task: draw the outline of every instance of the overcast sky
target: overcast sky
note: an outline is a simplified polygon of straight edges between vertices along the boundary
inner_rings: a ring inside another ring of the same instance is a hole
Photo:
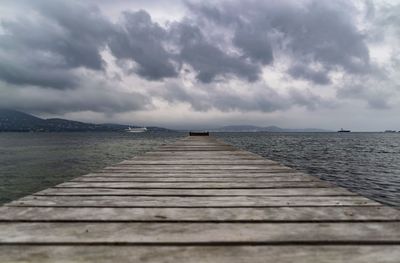
[[[99,0],[76,1],[70,0],[1,0],[0,5],[0,107],[20,110],[45,117],[61,117],[91,122],[110,122],[143,125],[155,125],[173,128],[205,128],[235,124],[276,125],[288,128],[303,128],[310,127],[332,129],[346,128],[354,130],[370,131],[400,128],[400,1],[296,0],[223,1]]]

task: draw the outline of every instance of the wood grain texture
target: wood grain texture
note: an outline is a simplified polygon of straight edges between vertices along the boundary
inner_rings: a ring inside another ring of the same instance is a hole
[[[163,243],[174,244],[194,243],[199,244],[218,243],[277,244],[304,243],[336,243],[373,244],[400,243],[400,224],[396,222],[362,223],[242,223],[158,223],[149,222],[145,223],[87,223],[80,222],[76,223],[0,223],[0,244],[15,244],[19,243],[30,244],[50,244],[54,243],[63,244],[74,243],[85,244],[159,244]]]
[[[258,177],[252,178],[246,177],[248,178],[231,178],[227,177],[217,178],[213,178],[207,177],[203,178],[199,176],[197,177],[184,177],[178,178],[174,177],[158,178],[152,177],[154,178],[126,177],[115,177],[100,176],[96,177],[81,177],[70,181],[73,182],[146,182],[150,183],[161,182],[186,183],[195,183],[199,182],[216,183],[232,182],[237,183],[246,183],[248,182],[259,183],[280,182],[278,181],[293,182],[319,181],[317,178],[309,176],[290,176],[270,177],[266,177],[262,178]]]
[[[120,189],[129,188],[145,189],[150,188],[173,188],[202,189],[233,189],[252,188],[256,189],[267,188],[303,188],[307,187],[312,188],[331,187],[331,185],[325,182],[319,181],[305,181],[293,182],[291,181],[287,182],[283,181],[271,182],[264,182],[260,183],[256,182],[220,182],[216,183],[210,182],[190,182],[186,183],[164,182],[98,182],[73,182],[71,181],[58,185],[58,187],[71,187],[76,188],[80,187],[87,188],[91,187],[110,188],[122,188]]]
[[[163,196],[290,196],[294,197],[299,196],[354,196],[358,195],[342,188],[314,188],[311,192],[309,188],[291,188],[269,189],[149,189],[120,189],[98,188],[50,188],[34,194],[35,196],[46,195],[64,195],[68,196],[75,195],[98,195],[102,196],[113,195],[121,196],[126,195],[132,195],[143,196],[147,195],[156,196],[160,195]]]
[[[77,207],[4,207],[0,208],[0,221],[73,221],[99,221],[103,222],[126,221],[185,221],[208,222],[229,222],[233,221],[264,222],[310,222],[363,221],[367,222],[376,221],[400,221],[400,213],[395,209],[383,206],[375,207],[353,206],[348,207],[338,206],[331,207],[283,207],[221,208],[153,208],[149,207],[143,208],[119,208]]]
[[[242,207],[287,206],[374,206],[379,206],[380,204],[372,200],[359,196],[321,196],[317,197],[309,196],[279,196],[275,197],[267,196],[205,196],[113,196],[74,196],[29,196],[10,203],[9,206],[66,206],[75,207],[84,206],[107,207],[234,207],[238,206]]]
[[[369,245],[361,246],[357,245],[335,246],[315,246],[309,245],[273,246],[217,246],[108,246],[31,246],[22,247],[16,246],[0,246],[0,262],[26,262],[39,263],[62,262],[86,263],[89,262],[104,263],[115,262],[141,262],[164,263],[192,263],[207,262],[230,263],[242,263],[244,262],[255,263],[277,262],[282,263],[341,263],[345,262],[358,263],[397,263],[400,256],[400,245],[378,246]]]

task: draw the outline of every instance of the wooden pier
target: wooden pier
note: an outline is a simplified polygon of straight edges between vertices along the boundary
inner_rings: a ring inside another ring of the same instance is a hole
[[[275,262],[353,262],[400,262],[400,211],[386,206],[339,187],[248,152],[238,149],[207,136],[191,136],[138,157],[81,177],[9,203],[0,208],[0,262],[196,262]]]

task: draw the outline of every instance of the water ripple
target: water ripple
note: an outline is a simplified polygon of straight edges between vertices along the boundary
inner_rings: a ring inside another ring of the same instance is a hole
[[[223,140],[236,146],[261,155],[267,158],[278,161],[286,165],[330,181],[378,201],[386,204],[400,207],[400,134],[379,133],[262,133],[216,133],[215,135]]]

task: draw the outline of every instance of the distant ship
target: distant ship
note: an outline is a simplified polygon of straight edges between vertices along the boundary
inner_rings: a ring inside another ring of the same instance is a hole
[[[396,131],[394,130],[386,130],[383,132],[388,133],[396,133]]]
[[[342,127],[341,130],[337,131],[340,132],[352,132],[349,130],[344,130]]]
[[[126,132],[135,133],[139,133],[146,132],[147,130],[147,128],[145,127],[139,128],[135,128],[127,127],[129,128],[125,130]]]

